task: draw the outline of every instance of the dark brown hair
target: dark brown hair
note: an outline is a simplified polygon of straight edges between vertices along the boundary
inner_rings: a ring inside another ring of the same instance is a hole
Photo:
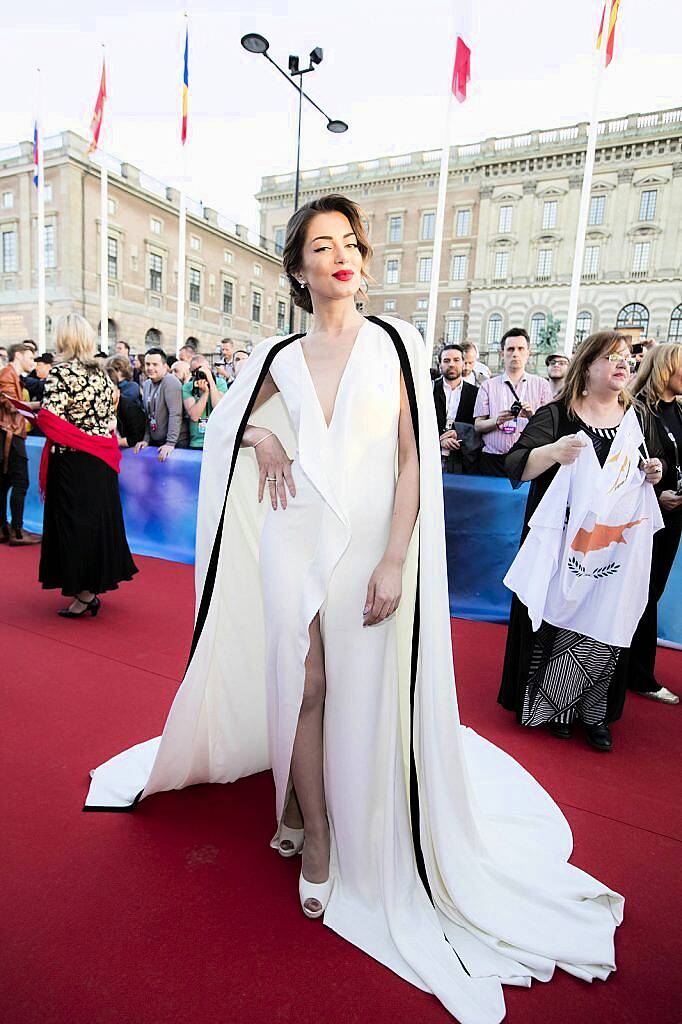
[[[107,360],[106,367],[108,369],[110,368],[122,374],[125,380],[132,380],[133,376],[132,369],[129,358],[122,356],[113,356]]]
[[[628,337],[616,331],[604,331],[592,334],[580,342],[568,369],[560,396],[565,401],[570,418],[576,418],[576,406],[586,388],[589,367],[600,357],[615,352],[624,342],[630,349],[630,343]],[[619,394],[619,400],[625,408],[634,403],[632,395],[625,389]]]
[[[291,298],[294,304],[311,314],[313,310],[310,294],[307,287],[301,287],[295,276],[302,268],[304,247],[309,223],[318,213],[339,212],[347,218],[356,237],[362,258],[362,276],[371,281],[367,267],[372,255],[372,250],[362,220],[362,211],[356,203],[342,195],[330,194],[314,200],[300,208],[290,219],[287,226],[282,259],[284,270],[289,280]],[[361,295],[366,298],[365,289],[360,289]]]

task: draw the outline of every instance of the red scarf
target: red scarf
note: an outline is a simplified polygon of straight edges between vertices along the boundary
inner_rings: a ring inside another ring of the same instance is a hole
[[[121,453],[114,433],[107,437],[88,434],[65,420],[45,409],[39,409],[36,423],[46,436],[46,440],[41,459],[39,474],[39,490],[44,501],[50,453],[53,443],[82,451],[101,459],[116,472],[120,472]]]

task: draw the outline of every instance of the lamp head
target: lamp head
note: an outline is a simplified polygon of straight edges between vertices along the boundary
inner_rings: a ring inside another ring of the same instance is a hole
[[[269,48],[269,41],[263,36],[256,33],[248,33],[242,37],[241,44],[248,52],[259,54],[266,54]]]
[[[291,75],[299,74],[299,60],[298,56],[293,55],[289,55],[288,64],[289,71]]]
[[[330,119],[327,124],[327,128],[330,132],[338,134],[345,133],[348,129],[348,125],[344,122],[340,120],[336,119]]]
[[[323,51],[321,47],[315,47],[310,53],[310,60],[312,65],[318,65],[322,62],[323,58]]]

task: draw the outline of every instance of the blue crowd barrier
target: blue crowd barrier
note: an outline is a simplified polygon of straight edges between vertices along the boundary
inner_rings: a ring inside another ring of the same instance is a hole
[[[528,488],[525,484],[515,492],[506,480],[486,477],[445,475],[444,483],[447,558],[451,615],[488,622],[507,622],[512,597],[501,581],[517,552]],[[177,449],[165,463],[159,463],[157,449],[149,448],[136,455],[131,451],[123,451],[120,479],[120,490],[128,540],[132,552],[193,565],[195,552],[195,524],[201,457],[199,452]],[[669,642],[682,645],[682,551],[681,547],[664,597],[659,606],[659,637]],[[44,440],[29,437],[26,444],[29,456],[30,487],[26,505],[25,521],[28,530],[42,530],[42,507],[38,494],[38,466]]]

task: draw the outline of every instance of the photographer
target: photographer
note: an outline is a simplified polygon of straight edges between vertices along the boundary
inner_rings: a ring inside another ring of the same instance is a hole
[[[227,391],[227,386],[223,377],[213,377],[209,363],[205,356],[199,355],[193,357],[190,364],[191,378],[182,388],[183,404],[189,419],[189,449],[203,449],[206,426],[211,413]]]
[[[528,333],[523,328],[512,328],[503,335],[500,343],[504,362],[504,373],[489,380],[484,381],[479,390],[474,411],[476,431],[483,435],[483,449],[480,462],[481,475],[505,477],[505,457],[518,439],[537,409],[553,400],[549,382],[540,376],[526,372],[525,368],[530,356],[530,345]]]

